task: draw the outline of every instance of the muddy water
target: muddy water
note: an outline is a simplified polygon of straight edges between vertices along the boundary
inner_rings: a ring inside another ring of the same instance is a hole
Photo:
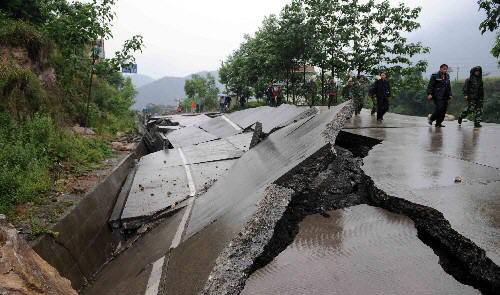
[[[251,275],[242,294],[274,294],[400,294],[481,294],[477,290],[461,284],[442,270],[438,263],[438,257],[424,244],[419,240],[412,221],[403,216],[393,214],[384,210],[364,205],[329,212],[330,217],[326,218],[319,215],[309,216],[300,225],[299,232],[294,242],[268,265]]]

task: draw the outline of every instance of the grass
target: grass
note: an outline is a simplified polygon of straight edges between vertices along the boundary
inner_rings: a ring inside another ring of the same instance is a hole
[[[15,205],[39,201],[52,189],[56,179],[64,169],[77,174],[95,168],[107,157],[111,156],[112,152],[108,144],[105,140],[97,138],[84,138],[73,134],[67,130],[56,128],[51,118],[45,115],[36,115],[19,124],[15,123],[5,112],[0,112],[0,214],[9,214]]]

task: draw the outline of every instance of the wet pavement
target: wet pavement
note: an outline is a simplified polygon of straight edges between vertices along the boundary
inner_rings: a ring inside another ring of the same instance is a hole
[[[269,294],[385,294],[481,294],[477,290],[461,284],[442,270],[438,263],[439,258],[424,244],[418,239],[416,230],[411,220],[403,216],[390,213],[385,210],[364,205],[328,212],[329,218],[318,215],[307,216],[299,225],[299,232],[292,244],[269,264],[253,273],[247,281],[245,288],[241,294],[247,295],[256,294],[262,295]]]
[[[361,116],[354,117],[344,130],[352,133],[382,140],[381,144],[374,147],[364,161],[363,171],[374,180],[376,185],[387,193],[420,204],[432,207],[443,213],[444,217],[450,222],[453,228],[486,250],[488,257],[500,266],[500,182],[500,124],[486,124],[480,129],[472,129],[472,123],[465,123],[460,128],[456,122],[445,122],[446,127],[441,129],[428,126],[425,118],[388,114],[383,124],[377,124],[374,117],[370,116],[367,110],[363,110]]]

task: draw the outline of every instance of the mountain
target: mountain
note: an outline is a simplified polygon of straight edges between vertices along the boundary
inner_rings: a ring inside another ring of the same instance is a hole
[[[152,104],[172,106],[176,106],[179,99],[183,99],[185,97],[184,86],[185,81],[190,79],[192,75],[184,77],[164,77],[138,88],[137,89],[136,102],[133,108],[136,109],[142,109],[148,104]],[[215,77],[218,87],[222,90],[222,85],[218,82],[219,77],[217,71],[203,71],[195,74],[205,76],[209,73]]]
[[[132,74],[130,75],[125,75],[125,77],[130,77],[134,86],[135,89],[137,89],[152,82],[156,80],[148,76],[139,74]]]

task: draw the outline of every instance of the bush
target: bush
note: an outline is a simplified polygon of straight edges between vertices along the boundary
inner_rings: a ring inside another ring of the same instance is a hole
[[[12,63],[0,64],[0,104],[10,112],[17,120],[23,119],[25,115],[31,115],[39,110],[45,93],[37,76],[30,70],[16,65]]]
[[[111,150],[106,142],[101,139],[92,139],[79,137],[68,131],[57,129],[51,118],[45,115],[36,115],[17,126],[5,112],[0,112],[0,213],[7,213],[13,205],[40,200],[46,192],[50,190],[53,182],[53,175],[57,174],[61,167],[66,167],[74,172],[82,172],[95,167],[104,159],[111,155]]]

